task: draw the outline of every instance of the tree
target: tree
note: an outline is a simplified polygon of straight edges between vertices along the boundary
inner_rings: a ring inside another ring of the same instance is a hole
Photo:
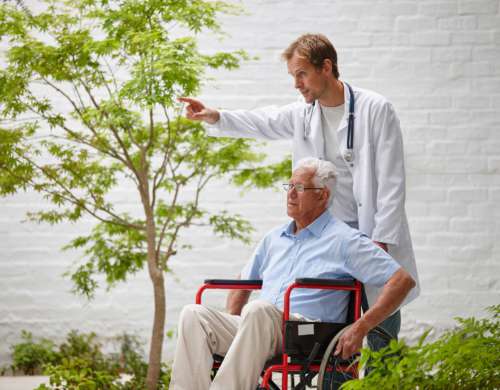
[[[98,285],[96,276],[103,274],[110,287],[146,266],[154,289],[154,319],[147,377],[147,389],[156,389],[160,368],[166,310],[164,277],[170,259],[179,249],[179,234],[194,224],[208,224],[216,234],[247,241],[251,226],[240,216],[224,212],[210,213],[200,205],[200,195],[211,180],[228,176],[234,184],[267,187],[276,179],[289,174],[290,160],[271,166],[262,166],[263,156],[253,150],[251,141],[207,137],[202,126],[181,117],[181,106],[175,101],[178,96],[196,94],[202,85],[205,71],[210,68],[235,69],[246,55],[243,51],[202,54],[196,46],[195,34],[208,31],[220,33],[217,14],[236,11],[230,5],[217,1],[190,0],[47,0],[44,10],[36,12],[4,2],[0,6],[0,37],[7,46],[4,66],[0,72],[0,194],[4,196],[25,190],[33,190],[43,195],[53,207],[28,213],[31,220],[53,224],[78,220],[85,215],[91,215],[97,222],[90,234],[73,239],[65,248],[81,248],[86,258],[70,273],[76,291],[91,298]],[[141,204],[141,216],[133,216],[116,209],[109,197],[111,189],[126,185]],[[182,200],[186,188],[193,193],[192,199]]]

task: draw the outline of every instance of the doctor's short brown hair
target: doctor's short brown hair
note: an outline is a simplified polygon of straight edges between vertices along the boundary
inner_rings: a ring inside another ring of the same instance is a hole
[[[331,60],[332,64],[332,72],[335,78],[339,79],[339,73],[337,61],[337,54],[334,47],[327,37],[321,34],[304,34],[298,38],[287,47],[281,56],[285,61],[289,61],[293,57],[294,53],[298,53],[301,56],[307,58],[312,65],[319,69],[323,66],[325,58]]]

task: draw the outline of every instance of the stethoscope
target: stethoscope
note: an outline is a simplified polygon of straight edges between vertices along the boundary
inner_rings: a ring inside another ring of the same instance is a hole
[[[354,110],[355,106],[354,95],[353,91],[351,87],[348,83],[344,82],[344,83],[348,88],[350,97],[349,102],[348,129],[346,144],[347,142],[347,148],[343,155],[345,161],[350,162],[354,160],[353,146],[354,132]],[[309,135],[311,127],[310,125],[316,102],[314,101],[313,103],[307,106],[305,110],[304,133],[304,141]]]

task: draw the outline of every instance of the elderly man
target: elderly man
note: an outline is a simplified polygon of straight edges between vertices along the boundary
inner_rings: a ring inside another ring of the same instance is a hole
[[[335,170],[332,163],[314,158],[306,158],[298,162],[289,183],[285,185],[287,192],[287,213],[294,220],[269,232],[259,244],[252,258],[242,271],[241,277],[245,279],[259,279],[263,281],[260,299],[247,303],[251,291],[233,291],[228,295],[228,314],[198,305],[185,306],[180,318],[178,342],[174,361],[171,388],[175,390],[227,389],[254,390],[266,361],[281,350],[282,336],[281,331],[284,290],[298,277],[333,278],[353,277],[368,285],[384,286],[377,300],[342,338],[336,352],[344,357],[350,356],[361,348],[363,338],[369,331],[396,310],[416,283],[411,276],[383,250],[367,237],[331,215],[327,209],[332,199],[335,180]],[[294,319],[304,319],[337,322],[345,321],[348,297],[345,291],[299,290],[293,296],[291,307]],[[226,356],[211,384],[210,377],[213,353]]]

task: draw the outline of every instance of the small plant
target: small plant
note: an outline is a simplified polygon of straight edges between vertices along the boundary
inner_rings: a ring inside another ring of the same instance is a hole
[[[147,365],[144,361],[138,362],[132,367],[131,378],[126,381],[121,380],[118,372],[97,370],[93,368],[88,360],[77,358],[67,359],[65,357],[59,365],[48,365],[44,373],[49,376],[49,384],[42,384],[34,390],[141,390],[146,388]],[[160,378],[157,386],[158,390],[167,390],[170,383],[171,368],[166,365],[162,364],[160,372]]]
[[[72,359],[63,358],[61,363],[57,365],[47,365],[44,373],[49,376],[49,385],[42,384],[35,390],[118,390],[119,388],[115,383],[119,377],[118,372],[114,372],[104,371],[97,369],[93,366],[91,361],[81,358],[70,358]]]
[[[144,389],[146,388],[146,384],[147,364],[143,361],[135,363],[133,367],[132,377],[127,381],[119,384],[119,390],[133,390]],[[171,367],[163,363],[161,365],[159,381],[157,385],[157,390],[167,390],[169,386],[171,377]]]
[[[134,373],[134,368],[138,363],[142,363],[143,361],[144,352],[142,347],[142,343],[138,337],[127,333],[123,333],[123,334],[115,338],[115,340],[119,346],[119,352],[110,355],[111,359],[115,361],[118,366],[121,373],[132,374]]]
[[[26,375],[34,375],[41,372],[43,365],[47,363],[52,363],[57,364],[60,360],[60,355],[55,350],[55,344],[50,340],[43,338],[38,342],[34,341],[31,333],[23,330],[21,336],[23,340],[21,343],[13,345],[11,348],[12,352],[12,358],[13,362],[11,366],[13,373],[20,371]]]
[[[118,356],[118,361],[122,373],[130,374],[131,378],[124,382],[119,382],[119,390],[129,390],[146,389],[146,379],[148,366],[143,357],[142,343],[137,336],[136,336],[125,333],[117,337],[116,339],[120,344],[120,352]],[[157,390],[165,390],[169,387],[171,372],[171,368],[163,362],[161,365],[159,380]],[[168,331],[166,337],[170,338],[173,336]]]
[[[368,362],[371,370],[369,375],[364,378],[347,382],[342,386],[342,390],[388,390],[392,389],[403,390],[409,389],[432,390],[474,390],[478,389],[485,390],[500,389],[500,304],[487,309],[492,313],[492,317],[484,319],[466,318],[457,318],[458,326],[442,335],[439,339],[434,342],[425,344],[425,340],[429,332],[424,333],[417,345],[409,346],[402,341],[394,341],[385,349],[375,352],[365,348],[362,352],[361,364],[365,367]]]
[[[121,373],[134,375],[139,371],[138,367],[144,365],[142,348],[140,340],[135,336],[125,333],[116,338],[119,343],[119,353],[105,355],[101,350],[102,346],[97,340],[97,335],[93,332],[86,334],[73,330],[68,333],[64,342],[57,347],[55,343],[50,340],[44,338],[39,341],[35,342],[31,333],[26,331],[22,331],[22,342],[11,347],[13,361],[11,368],[13,372],[21,372],[26,375],[41,374],[45,366],[50,367],[47,372],[56,374],[55,367],[65,368],[73,371],[83,367],[86,369],[98,372],[107,372],[115,376]],[[9,367],[0,368],[0,374],[4,375]]]
[[[89,369],[99,372],[109,372],[115,374],[119,374],[119,363],[109,357],[105,356],[101,350],[101,344],[97,342],[97,335],[93,332],[87,334],[79,333],[75,330],[71,330],[68,335],[65,342],[60,345],[60,355],[69,361],[77,359],[84,361]]]
[[[93,332],[86,334],[80,333],[76,330],[71,330],[66,337],[66,341],[62,343],[59,347],[62,355],[66,357],[77,357],[82,356],[94,358],[102,356],[100,350],[101,346],[96,339],[97,335]]]
[[[101,345],[97,340],[97,335],[93,332],[87,334],[72,330],[56,351],[54,342],[44,339],[39,343],[34,342],[31,333],[23,331],[22,337],[25,341],[12,347],[15,351],[19,350],[24,352],[20,357],[27,356],[31,358],[17,361],[19,371],[23,367],[35,367],[29,371],[24,370],[24,374],[40,373],[43,367],[43,373],[49,376],[49,384],[42,384],[35,390],[137,390],[146,388],[148,365],[143,358],[142,346],[138,337],[124,333],[116,338],[119,343],[119,353],[103,354]],[[167,390],[170,382],[170,369],[166,364],[162,364],[157,389],[162,390]],[[44,349],[51,351],[51,355],[31,352],[41,350],[40,344]],[[129,374],[129,378],[119,376],[123,373]],[[33,358],[34,354],[38,359]]]

